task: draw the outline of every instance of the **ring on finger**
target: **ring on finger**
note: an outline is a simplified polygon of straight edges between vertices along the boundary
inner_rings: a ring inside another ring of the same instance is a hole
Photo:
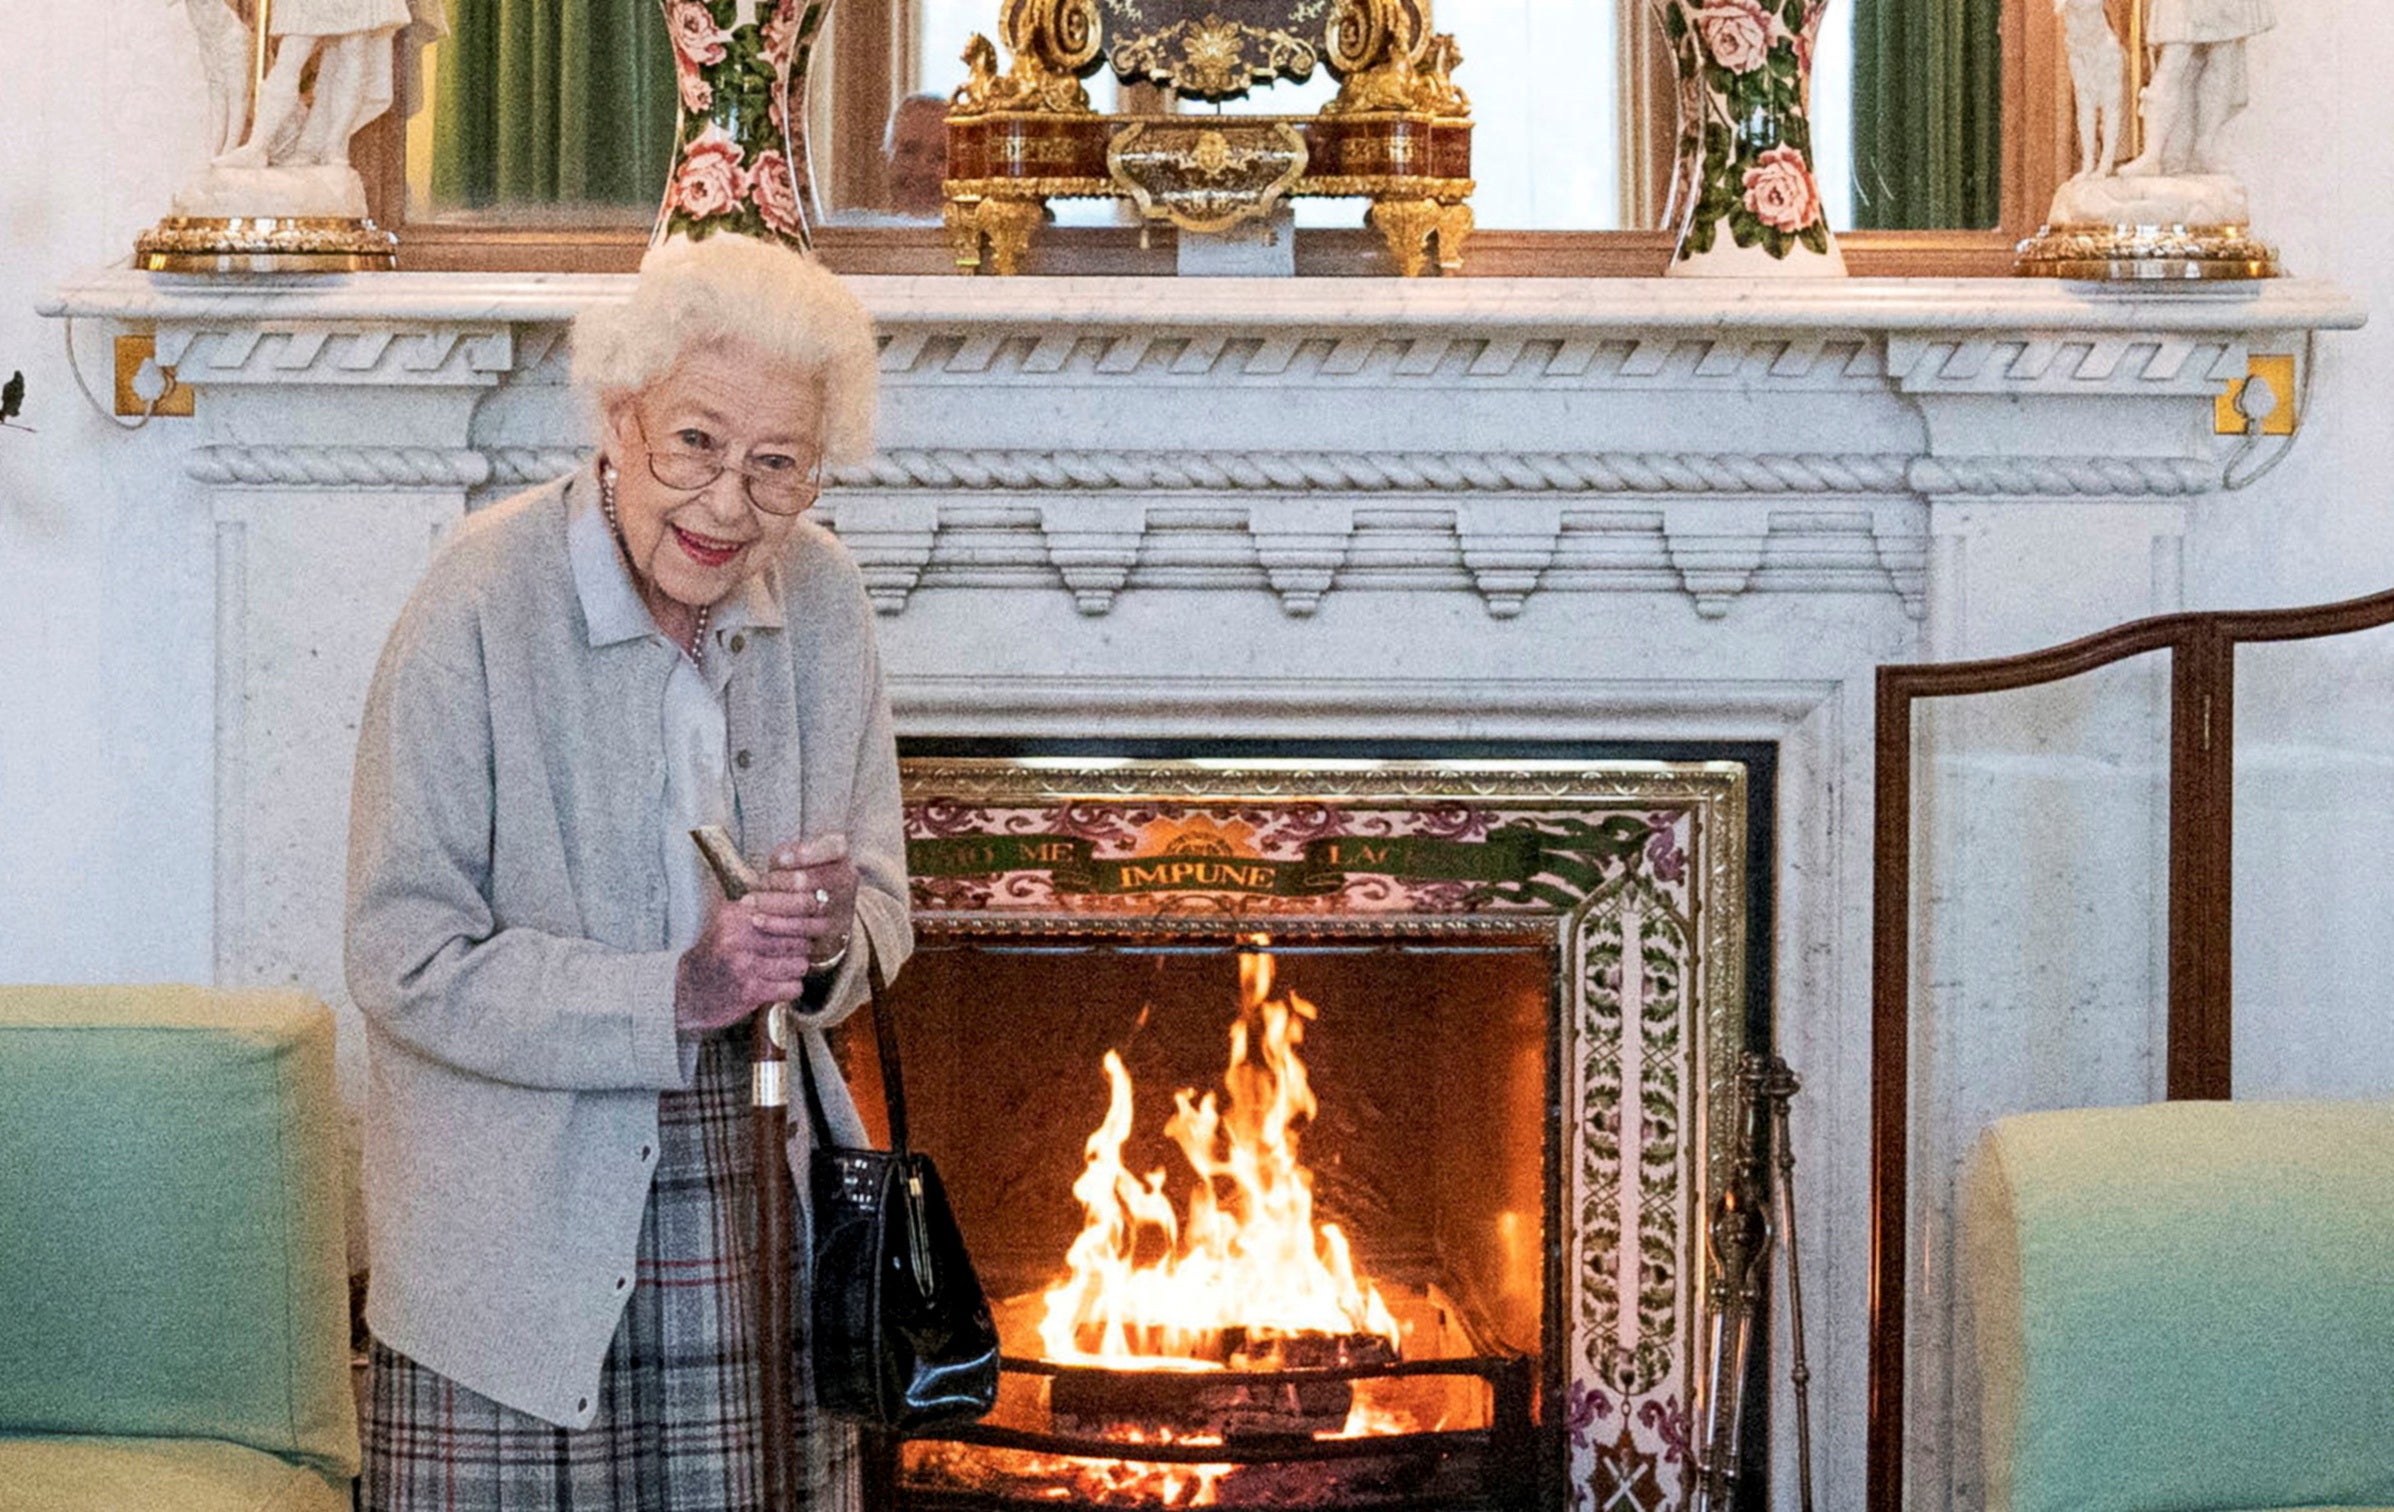
[[[831,898],[831,894],[828,889],[819,886],[813,890],[812,896],[818,912],[827,911]]]

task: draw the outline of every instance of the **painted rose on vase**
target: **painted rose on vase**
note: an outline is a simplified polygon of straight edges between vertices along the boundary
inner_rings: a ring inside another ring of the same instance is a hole
[[[701,237],[721,230],[774,239],[805,249],[810,244],[802,113],[791,102],[802,101],[809,53],[822,23],[827,0],[659,0],[675,61],[681,116],[676,157],[666,187],[655,235]]]
[[[1676,256],[1681,263],[1736,248],[1758,251],[1771,259],[1810,262],[1805,254],[1836,257],[1812,165],[1808,105],[1810,67],[1824,0],[1674,0],[1659,11],[1678,62],[1682,86],[1681,237]]]
[[[757,159],[752,176],[752,199],[766,226],[786,239],[803,244],[809,235],[802,206],[805,178],[778,149],[770,149]]]
[[[740,214],[753,189],[753,176],[745,162],[742,146],[719,126],[710,122],[694,137],[684,143],[668,193],[669,212],[687,222],[722,221]]]

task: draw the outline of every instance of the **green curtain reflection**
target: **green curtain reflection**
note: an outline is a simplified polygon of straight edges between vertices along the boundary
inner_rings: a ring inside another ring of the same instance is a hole
[[[435,121],[431,189],[436,211],[491,206],[610,204],[654,209],[670,166],[676,118],[675,81],[670,47],[656,0],[449,0],[450,37],[442,46],[435,83]]]
[[[2000,216],[2001,88],[2000,0],[1855,0],[1854,177],[1856,226],[1877,229],[1987,228],[1996,225]]]

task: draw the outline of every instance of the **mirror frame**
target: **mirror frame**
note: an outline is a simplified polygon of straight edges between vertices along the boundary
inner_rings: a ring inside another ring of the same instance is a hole
[[[2073,129],[2053,7],[2045,0],[2005,0],[2001,22],[2003,157],[1999,224],[1988,230],[1845,231],[1837,234],[1850,274],[1867,277],[2010,277],[2017,243],[2036,232],[2072,157]],[[405,124],[387,112],[359,133],[351,155],[366,182],[370,215],[400,236],[399,267],[409,271],[504,272],[631,272],[649,242],[646,227],[492,227],[406,220]],[[1664,273],[1676,235],[1668,230],[1600,231],[1513,230],[1475,230],[1462,277],[1651,277]],[[852,5],[835,13],[826,41],[835,56],[833,97],[810,108],[810,116],[876,142],[895,93],[884,60],[892,41],[889,8]],[[1176,263],[1172,228],[1123,227],[1051,228],[1039,239],[1031,273],[1172,275]],[[826,264],[843,273],[902,275],[956,274],[945,227],[853,227],[834,224],[817,229],[815,246]],[[1298,242],[1299,276],[1394,275],[1380,236],[1358,227],[1310,230]],[[845,197],[858,198],[865,167],[834,162],[826,176]]]

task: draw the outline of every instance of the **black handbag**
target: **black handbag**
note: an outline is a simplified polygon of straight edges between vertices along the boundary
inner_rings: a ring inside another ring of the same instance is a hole
[[[866,951],[873,1019],[887,1102],[892,1147],[888,1151],[829,1146],[821,1097],[805,1054],[796,1054],[814,1135],[808,1176],[811,1207],[809,1343],[817,1405],[833,1416],[897,1432],[975,1421],[994,1407],[998,1386],[1000,1348],[992,1316],[932,1160],[910,1148],[898,1045],[880,967],[861,929],[855,943]]]

